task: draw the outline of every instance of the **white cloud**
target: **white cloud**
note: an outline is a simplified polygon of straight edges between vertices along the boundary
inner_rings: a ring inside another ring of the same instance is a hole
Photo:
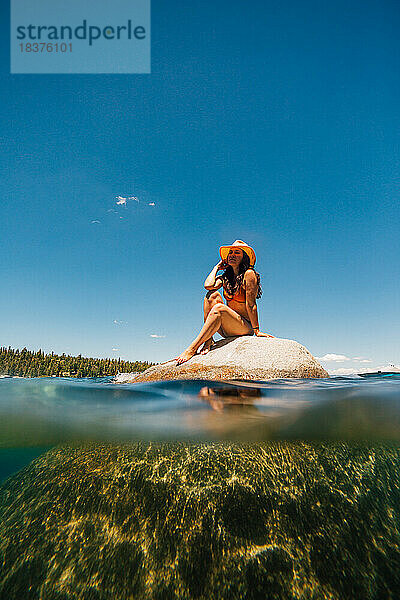
[[[400,375],[400,368],[393,365],[385,365],[383,366],[366,367],[354,368],[348,368],[328,369],[329,375],[344,375],[359,374],[374,373],[378,371],[387,372],[398,372]]]
[[[321,357],[315,357],[319,360],[329,362],[342,362],[349,361],[352,359],[344,355],[331,353],[328,353]]]
[[[358,371],[354,368],[340,368],[336,369],[328,369],[329,375],[334,375],[338,376],[343,375],[348,375],[357,374]]]
[[[149,206],[155,206],[155,203],[153,202],[148,203]]]
[[[150,337],[160,339],[158,338],[163,338],[167,337],[165,335],[151,334],[150,333]]]
[[[119,351],[119,349],[117,348],[112,348],[112,351]]]
[[[369,373],[378,371],[387,372],[398,372],[400,375],[400,367],[392,364],[388,364],[390,365],[386,365],[374,367],[362,367],[359,371],[359,372],[364,373]]]
[[[118,196],[116,197],[117,201],[116,204],[119,205],[126,205],[127,198],[125,197]]]
[[[352,357],[352,358],[345,355],[332,353],[328,353],[321,357],[316,357],[318,360],[326,362],[344,362],[353,361],[362,364],[368,364],[372,363],[372,360],[366,358],[361,356]],[[337,369],[337,374],[344,374],[353,373],[362,368],[360,367],[355,367],[349,370],[349,368],[344,369],[344,371],[339,373],[342,369]]]
[[[98,220],[92,220],[91,223],[94,224],[100,224],[100,221]]]
[[[125,325],[126,323],[125,321],[114,319],[113,322],[116,325]]]
[[[133,197],[128,197],[129,200],[134,200],[139,203],[139,198],[132,196]]]

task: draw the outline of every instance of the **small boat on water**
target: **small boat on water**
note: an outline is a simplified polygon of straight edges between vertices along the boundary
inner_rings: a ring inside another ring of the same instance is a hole
[[[378,372],[368,373],[358,373],[358,375],[365,378],[378,377],[379,377],[400,376],[400,372],[399,371],[395,372],[388,372],[376,371]]]

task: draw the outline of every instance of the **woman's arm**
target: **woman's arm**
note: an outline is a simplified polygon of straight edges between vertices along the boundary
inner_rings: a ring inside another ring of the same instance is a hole
[[[274,337],[272,335],[260,332],[259,327],[258,318],[258,314],[256,302],[256,298],[258,290],[258,282],[257,277],[254,271],[248,268],[244,276],[246,296],[246,309],[255,335],[262,337]]]
[[[220,261],[212,270],[207,277],[204,283],[204,287],[209,291],[219,289],[222,285],[222,278],[216,276],[217,272],[223,268],[224,268],[225,264],[223,261]]]

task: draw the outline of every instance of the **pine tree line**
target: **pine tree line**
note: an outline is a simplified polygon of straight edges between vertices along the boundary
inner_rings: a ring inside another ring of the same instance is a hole
[[[59,355],[53,353],[45,354],[41,349],[36,352],[30,351],[26,348],[14,350],[10,347],[0,347],[0,374],[14,375],[28,377],[54,376],[77,377],[113,376],[122,372],[139,372],[143,371],[154,363],[143,362],[139,361],[134,362],[124,361],[120,359],[109,359],[87,358],[81,356]]]

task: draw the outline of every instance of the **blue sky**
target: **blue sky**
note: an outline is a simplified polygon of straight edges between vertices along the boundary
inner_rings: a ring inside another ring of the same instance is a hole
[[[397,1],[291,1],[246,3],[239,1],[152,2],[152,73],[148,75],[9,75],[8,5],[2,0],[3,11],[1,44],[0,197],[1,280],[0,313],[0,344],[91,356],[160,361],[182,352],[202,324],[203,279],[218,260],[218,247],[240,237],[255,248],[264,294],[259,303],[260,325],[267,332],[304,343],[315,356],[338,355],[354,361],[333,359],[324,363],[330,369],[372,366],[400,362],[399,207],[400,56],[398,38],[400,11]],[[139,198],[117,206],[116,196]]]

